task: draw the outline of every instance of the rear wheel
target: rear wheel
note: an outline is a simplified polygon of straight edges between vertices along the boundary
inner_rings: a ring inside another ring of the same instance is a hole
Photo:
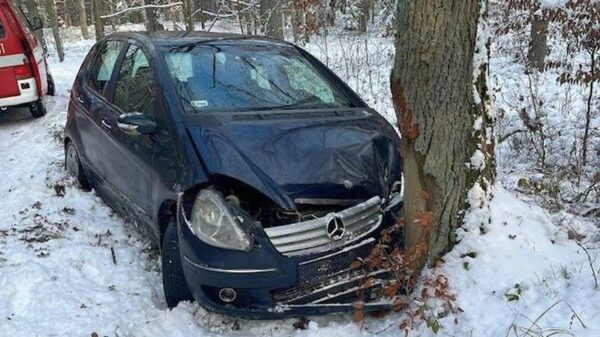
[[[83,171],[79,156],[75,146],[70,140],[65,149],[65,167],[69,175],[75,177],[79,186],[83,190],[88,191],[91,189],[88,181]]]
[[[47,92],[48,97],[49,96],[55,96],[56,94],[56,90],[55,83],[52,76],[49,73],[47,76],[48,87]]]
[[[29,107],[31,115],[35,118],[39,118],[44,116],[47,112],[45,107],[43,104],[41,99],[38,99],[37,101],[30,103]]]
[[[162,268],[163,286],[167,305],[170,309],[176,307],[178,303],[185,301],[195,301],[188,287],[184,277],[179,248],[178,239],[177,226],[175,222],[171,221],[164,233],[163,243],[161,252]]]

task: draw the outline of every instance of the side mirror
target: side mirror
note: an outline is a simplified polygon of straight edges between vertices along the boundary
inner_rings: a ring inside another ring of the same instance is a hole
[[[145,114],[135,112],[137,113],[127,113],[120,116],[117,121],[117,125],[120,130],[125,133],[132,136],[148,135],[152,134],[156,131],[157,127],[156,122],[149,116]]]
[[[33,17],[31,24],[33,30],[39,30],[43,28],[44,26],[42,19],[39,17]]]

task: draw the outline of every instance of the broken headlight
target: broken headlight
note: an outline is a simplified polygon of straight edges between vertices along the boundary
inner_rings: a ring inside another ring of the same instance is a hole
[[[198,193],[192,208],[190,220],[188,223],[189,228],[198,238],[206,243],[216,247],[234,250],[247,251],[251,249],[251,242],[250,238],[237,219],[231,212],[228,206],[220,194],[210,190],[203,190]]]

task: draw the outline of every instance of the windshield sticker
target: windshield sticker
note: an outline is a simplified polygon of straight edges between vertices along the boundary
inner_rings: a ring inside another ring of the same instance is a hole
[[[192,106],[197,109],[200,109],[208,107],[208,101],[206,100],[192,100],[191,103]]]

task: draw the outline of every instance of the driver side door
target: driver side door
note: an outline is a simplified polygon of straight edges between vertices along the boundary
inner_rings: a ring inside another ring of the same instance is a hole
[[[108,136],[104,140],[103,150],[104,148],[107,169],[105,179],[127,202],[127,207],[139,217],[150,220],[152,213],[152,182],[153,172],[152,163],[153,155],[157,147],[155,140],[152,135],[131,135],[118,128],[118,120],[121,115],[128,113],[140,113],[147,114],[153,119],[159,108],[160,104],[156,104],[159,95],[158,88],[148,57],[140,45],[130,43],[123,57],[116,74],[116,80],[112,88],[111,102],[110,107],[103,117],[109,129]]]

